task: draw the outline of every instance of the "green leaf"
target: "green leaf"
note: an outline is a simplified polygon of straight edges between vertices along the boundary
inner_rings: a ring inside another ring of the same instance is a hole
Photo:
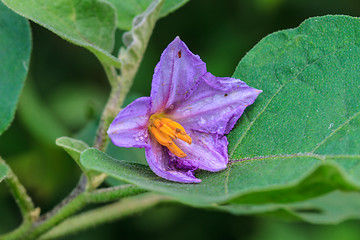
[[[264,91],[229,135],[229,151],[232,159],[261,158],[268,156],[293,155],[301,153],[307,153],[331,156],[347,156],[358,159],[360,150],[360,142],[357,136],[360,132],[359,124],[360,104],[360,74],[359,70],[360,62],[357,57],[360,51],[359,45],[360,19],[344,16],[326,16],[307,20],[299,28],[282,31],[272,34],[265,38],[248,53],[240,63],[233,76],[242,79],[252,86],[259,88]]]
[[[115,178],[135,184],[142,188],[171,196],[185,203],[195,206],[207,206],[217,203],[230,203],[234,204],[278,202],[283,203],[302,201],[338,189],[360,191],[360,143],[359,139],[360,85],[359,37],[360,19],[343,16],[328,16],[306,20],[300,27],[271,34],[252,49],[239,64],[234,76],[245,81],[250,85],[264,91],[259,97],[255,104],[249,107],[234,130],[229,135],[229,148],[231,160],[227,169],[217,173],[201,171],[196,176],[202,179],[202,184],[182,184],[170,182],[156,177],[148,167],[116,160],[94,149],[87,149],[81,156],[81,161],[86,168],[106,173]]]
[[[86,188],[89,190],[90,189],[94,189],[100,185],[103,181],[106,176],[103,174],[99,174],[96,172],[91,170],[84,167],[80,160],[80,157],[82,153],[83,152],[87,149],[89,149],[89,146],[84,142],[80,140],[67,137],[61,137],[56,140],[56,144],[61,147],[73,158],[87,178],[87,184]]]
[[[31,48],[31,38],[30,29],[28,21],[10,10],[0,2],[0,80],[0,135],[5,131],[10,124],[14,116],[19,96],[25,80],[28,70]]]
[[[257,171],[261,173],[261,177],[251,179],[254,188],[260,186],[262,182],[273,182],[279,175],[288,180],[277,187],[282,188],[298,181],[303,175],[312,172],[314,165],[331,165],[337,173],[330,182],[336,187],[339,182],[339,174],[358,188],[360,181],[360,143],[359,139],[360,129],[360,86],[359,35],[360,19],[344,16],[326,16],[307,20],[297,28],[278,32],[267,36],[243,58],[233,76],[242,79],[250,85],[263,90],[255,104],[248,109],[237,125],[228,136],[230,158],[233,159],[227,184],[229,191],[237,191],[236,182],[243,177],[238,175],[246,166],[246,162],[236,160],[254,160],[251,168],[247,170],[251,172]],[[294,175],[300,168],[302,172]]]
[[[149,6],[153,0],[129,0],[125,1],[113,0],[106,0],[111,3],[116,7],[117,13],[117,28],[125,30],[130,30],[132,26],[132,22],[134,18],[145,11]],[[161,9],[159,17],[164,17],[182,6],[190,0],[165,0],[162,8]]]
[[[4,164],[0,162],[0,182],[6,178],[10,171],[10,169]]]
[[[92,52],[98,57],[100,61],[108,65],[120,67],[120,61],[111,54],[114,43],[114,35],[116,27],[116,14],[114,8],[106,2],[98,0],[83,0],[79,1],[69,0],[54,0],[50,1],[44,0],[29,0],[25,1],[19,0],[2,0],[10,9],[50,30],[61,37],[75,44],[86,48]]]
[[[87,172],[86,169],[84,169],[80,161],[80,154],[89,147],[86,143],[80,140],[75,139],[68,137],[61,137],[57,139],[56,140],[56,145],[63,148],[75,161],[79,166],[82,170],[83,172]]]
[[[360,185],[356,185],[346,179],[346,175],[342,175],[334,166],[330,164],[325,166],[315,161],[311,162],[311,174],[302,171],[310,164],[298,169],[292,169],[292,176],[287,176],[287,172],[280,169],[277,174],[276,167],[280,164],[275,161],[269,162],[262,161],[262,166],[267,172],[255,171],[248,171],[256,166],[257,161],[249,161],[244,163],[243,169],[234,172],[232,176],[237,179],[231,181],[231,185],[229,185],[229,171],[224,171],[216,173],[204,172],[200,172],[197,176],[202,179],[202,184],[184,184],[167,181],[155,175],[148,166],[114,159],[99,150],[93,148],[89,148],[82,153],[80,159],[83,166],[87,169],[105,173],[117,179],[134,184],[149,191],[153,191],[174,197],[179,201],[195,206],[207,206],[217,203],[232,202],[237,204],[246,202],[259,196],[263,198],[255,201],[259,203],[270,201],[289,202],[300,199],[308,198],[312,196],[331,191],[337,187],[344,189],[360,189]],[[296,159],[288,159],[287,165],[290,166],[296,161],[305,163],[312,157],[300,157]],[[272,177],[268,179],[262,179],[261,177],[268,174]],[[292,188],[300,183],[302,183],[297,190]],[[264,180],[259,183],[258,179]],[[295,177],[301,177],[297,180]],[[336,185],[333,181],[337,181]]]

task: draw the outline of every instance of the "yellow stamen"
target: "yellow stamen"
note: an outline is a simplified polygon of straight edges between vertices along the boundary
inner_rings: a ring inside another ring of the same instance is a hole
[[[154,122],[155,127],[159,129],[159,130],[165,134],[170,136],[173,140],[174,138],[175,140],[176,136],[173,132],[173,131],[169,126],[164,124],[158,119],[157,118]]]
[[[172,153],[178,157],[183,158],[181,157],[185,157],[188,155],[182,151],[174,142],[173,144],[172,144],[166,147],[172,152]]]
[[[192,143],[192,140],[190,136],[188,136],[184,128],[178,123],[167,118],[162,118],[161,121],[167,125],[171,130],[172,128],[174,135],[175,133],[176,138],[178,138],[190,144]]]
[[[150,130],[153,136],[155,137],[159,144],[160,144],[167,147],[173,154],[179,157],[186,157],[186,155],[172,140],[169,136],[165,134],[160,131],[155,127],[151,127]]]
[[[191,137],[186,134],[185,135],[179,134],[175,135],[178,136],[176,137],[188,143],[189,144],[193,143],[192,142],[192,141]]]
[[[155,127],[151,127],[150,130],[153,136],[155,137],[159,144],[163,145],[164,146],[168,146],[172,144],[173,142],[171,138],[167,135],[162,133]]]
[[[163,123],[168,125],[169,127],[177,132],[182,134],[186,134],[186,132],[184,128],[178,123],[168,118],[162,118],[161,120]]]
[[[186,157],[186,153],[185,153],[173,142],[173,138],[174,139],[180,138],[179,139],[190,144],[192,143],[192,139],[186,132],[184,128],[178,123],[168,118],[165,118],[160,115],[154,115],[150,117],[149,130],[158,142],[160,144],[167,147],[173,154],[179,157]]]

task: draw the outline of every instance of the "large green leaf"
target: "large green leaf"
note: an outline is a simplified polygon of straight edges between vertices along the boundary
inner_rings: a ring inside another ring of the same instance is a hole
[[[0,162],[0,182],[9,174],[10,170],[6,165]]]
[[[238,172],[245,168],[245,162],[239,160],[254,160],[253,167],[248,171],[260,171],[263,177],[251,180],[257,185],[265,180],[270,182],[280,175],[293,181],[301,176],[292,175],[300,169],[302,174],[307,174],[313,171],[312,165],[326,165],[330,164],[349,181],[359,186],[360,181],[360,117],[360,68],[359,53],[360,19],[344,16],[326,16],[307,20],[298,28],[275,33],[265,38],[246,55],[235,71],[234,76],[243,80],[252,86],[259,88],[264,91],[253,106],[245,114],[232,132],[228,135],[230,157],[233,161],[229,170],[229,180],[227,186],[230,191],[236,190],[236,181]],[[332,179],[333,185],[337,184],[337,174]]]
[[[237,179],[231,181],[234,185],[229,186],[229,171],[223,171],[218,173],[200,172],[197,176],[202,179],[202,184],[183,184],[168,181],[156,176],[147,166],[140,164],[113,159],[108,155],[94,148],[89,148],[82,153],[80,159],[83,166],[88,169],[103,172],[117,179],[131,183],[148,190],[153,191],[171,196],[182,202],[195,206],[207,206],[217,203],[222,203],[232,201],[235,203],[245,203],[253,201],[256,203],[263,203],[268,201],[289,202],[307,198],[327,192],[337,188],[348,189],[360,189],[360,184],[349,181],[346,175],[333,164],[329,164],[323,165],[314,161],[298,169],[293,170],[289,177],[286,171],[279,170],[278,172],[274,171],[269,172],[269,167],[275,169],[280,164],[275,161],[265,163],[261,166],[267,171],[261,172],[258,168],[257,161],[249,161],[245,163],[243,169],[230,175]],[[296,161],[304,163],[309,159],[300,157],[297,159],[289,159],[288,167]],[[311,173],[303,172],[307,166],[311,169]],[[269,179],[262,179],[263,175],[269,175]],[[257,171],[248,171],[255,168]],[[261,178],[263,181],[255,181]]]
[[[132,26],[133,19],[137,16],[142,13],[146,10],[153,0],[129,0],[125,1],[119,0],[106,0],[111,3],[116,7],[117,13],[117,24],[118,28],[125,30],[130,30]],[[165,0],[163,5],[161,9],[159,17],[163,17],[179,8],[190,0]]]
[[[30,29],[28,21],[10,10],[0,2],[0,80],[0,135],[8,127],[14,116],[14,114],[22,87],[27,74],[31,49],[31,40]]]
[[[264,159],[283,155],[295,157],[299,154],[321,155],[344,158],[359,159],[360,153],[359,123],[360,105],[360,62],[358,58],[359,53],[360,19],[343,16],[327,16],[307,20],[298,28],[275,33],[265,38],[248,53],[236,69],[234,76],[242,79],[250,85],[264,90],[261,95],[229,135],[229,151],[232,159]]]
[[[83,0],[79,1],[71,0],[29,0],[25,1],[21,0],[2,0],[8,7],[23,16],[39,24],[65,39],[77,45],[87,48],[97,56],[100,60],[108,65],[119,66],[121,65],[119,60],[111,55],[114,43],[114,35],[116,27],[116,15],[115,10],[109,3],[98,0]]]
[[[305,200],[338,189],[360,191],[360,123],[359,119],[360,105],[360,62],[358,57],[360,53],[360,19],[344,16],[327,16],[309,19],[297,28],[278,32],[267,36],[246,55],[233,75],[245,81],[250,85],[264,91],[259,97],[254,105],[248,108],[241,120],[229,135],[229,151],[231,160],[227,170],[218,173],[200,172],[196,175],[203,180],[201,184],[182,184],[170,182],[156,177],[147,166],[115,160],[95,149],[89,149],[82,153],[81,160],[85,167],[108,174],[118,179],[132,183],[149,190],[172,196],[180,201],[196,206],[206,206],[222,203],[242,205],[252,203],[262,204],[271,203],[288,203]]]

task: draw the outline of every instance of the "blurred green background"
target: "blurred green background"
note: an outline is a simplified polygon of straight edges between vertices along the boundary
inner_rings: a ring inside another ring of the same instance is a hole
[[[95,57],[86,50],[68,43],[40,26],[32,23],[33,47],[30,70],[15,119],[12,125],[0,138],[0,153],[8,162],[26,187],[36,203],[44,212],[50,209],[71,191],[80,176],[80,171],[71,158],[61,149],[55,146],[55,139],[63,135],[77,137],[91,144],[100,114],[107,98],[109,87],[101,66]],[[194,53],[199,55],[207,64],[208,70],[218,76],[231,76],[240,59],[261,39],[272,32],[297,26],[309,17],[330,14],[345,14],[353,16],[360,16],[360,1],[356,0],[227,0],[220,1],[192,0],[179,10],[158,22],[138,73],[128,100],[149,94],[153,70],[163,50],[176,36],[180,36]],[[334,226],[317,226],[304,223],[286,221],[263,216],[234,216],[223,213],[197,209],[176,205],[166,205],[149,210],[143,213],[73,235],[63,239],[111,239],[115,238],[128,239],[188,239],[300,239],[356,240],[360,239],[359,221],[350,221]],[[0,183],[0,234],[15,228],[21,221],[17,207],[6,188],[6,184]],[[110,146],[109,150],[110,154],[124,160],[144,162],[143,150],[124,150]],[[117,32],[117,36],[120,40],[122,32]]]

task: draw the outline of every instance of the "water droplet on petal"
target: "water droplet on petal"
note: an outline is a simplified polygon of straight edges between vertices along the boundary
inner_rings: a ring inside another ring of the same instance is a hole
[[[199,121],[199,124],[202,125],[206,124],[206,121],[202,116]]]

